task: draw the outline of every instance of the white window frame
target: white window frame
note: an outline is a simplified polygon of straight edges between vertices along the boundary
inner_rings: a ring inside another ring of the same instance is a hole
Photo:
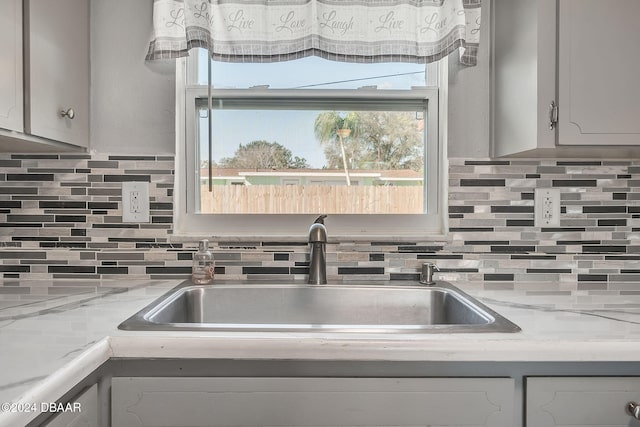
[[[351,240],[400,240],[433,239],[444,235],[446,223],[444,207],[446,197],[445,158],[443,139],[438,131],[444,126],[440,113],[441,96],[437,87],[430,86],[411,90],[371,90],[367,89],[337,90],[236,89],[212,89],[212,98],[234,98],[263,99],[281,97],[307,99],[311,97],[328,99],[346,96],[356,102],[395,100],[422,101],[427,103],[426,128],[426,179],[425,183],[427,214],[330,214],[325,221],[330,241]],[[174,237],[179,238],[207,238],[240,241],[257,241],[265,239],[283,241],[299,241],[307,237],[308,229],[316,216],[325,213],[309,214],[203,214],[195,211],[196,202],[199,192],[197,185],[200,170],[196,166],[197,147],[195,99],[207,95],[207,91],[200,86],[187,86],[187,59],[177,60],[176,71],[176,163],[174,190]],[[185,106],[193,106],[191,113]]]

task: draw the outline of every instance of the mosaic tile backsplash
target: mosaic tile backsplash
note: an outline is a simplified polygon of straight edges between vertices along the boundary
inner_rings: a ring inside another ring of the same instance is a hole
[[[440,278],[453,281],[482,281],[486,288],[517,289],[520,283],[539,283],[540,289],[640,291],[640,161],[490,160],[451,159],[449,163],[449,232],[445,240],[424,242],[345,242],[327,245],[329,281],[370,280],[416,280],[421,262],[434,261],[441,267]],[[165,156],[124,156],[96,154],[0,155],[0,270],[5,282],[0,292],[9,292],[14,279],[180,279],[189,277],[195,243],[171,242],[172,226],[174,158]],[[212,242],[218,279],[303,279],[308,272],[308,244],[302,242]],[[151,221],[145,224],[126,224],[121,222],[121,185],[122,181],[145,181],[150,183]],[[559,188],[561,192],[562,219],[559,228],[534,227],[534,188]]]

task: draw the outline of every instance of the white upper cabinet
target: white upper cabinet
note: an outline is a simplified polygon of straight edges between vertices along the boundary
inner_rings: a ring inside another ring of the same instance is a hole
[[[637,154],[640,144],[640,87],[637,83],[637,73],[640,68],[640,57],[637,53],[640,35],[636,21],[640,13],[640,0],[538,0],[534,1],[494,0],[491,19],[493,24],[492,53],[493,69],[492,131],[494,156],[524,155],[566,157],[608,156]],[[611,152],[611,145],[628,147]]]
[[[89,131],[89,4],[87,0],[27,0],[28,19],[26,20],[28,39],[25,45],[28,75],[28,87],[26,101],[27,118],[25,130],[32,135],[80,146],[88,147]]]
[[[498,157],[535,150],[555,148],[555,129],[550,129],[549,118],[549,105],[555,100],[556,60],[555,52],[556,38],[555,18],[556,14],[556,0],[494,0],[491,10],[492,34],[492,125],[493,155]]]
[[[24,127],[23,118],[23,78],[22,49],[23,44],[22,31],[22,0],[0,0],[0,39],[1,43],[0,56],[0,93],[0,128],[22,132]]]
[[[559,69],[558,92],[559,107],[558,122],[558,144],[570,145],[640,145],[640,84],[638,84],[640,33],[638,22],[640,15],[640,0],[559,0],[559,47],[558,53]]]
[[[0,102],[0,151],[19,152],[50,151],[68,151],[89,146],[89,83],[90,77],[89,0],[0,0]]]

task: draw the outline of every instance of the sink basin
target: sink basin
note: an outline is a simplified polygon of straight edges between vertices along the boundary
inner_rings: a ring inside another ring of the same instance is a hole
[[[519,327],[448,283],[439,281],[435,286],[411,285],[347,285],[221,284],[198,286],[185,282],[161,297],[120,325],[118,329],[129,330],[247,331],[354,332],[390,333],[513,332],[520,331]]]

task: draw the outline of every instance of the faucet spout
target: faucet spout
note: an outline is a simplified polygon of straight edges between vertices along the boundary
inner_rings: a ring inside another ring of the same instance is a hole
[[[308,284],[327,284],[326,273],[326,250],[327,234],[324,222],[325,215],[320,215],[311,226],[309,230],[309,242],[311,245]]]

